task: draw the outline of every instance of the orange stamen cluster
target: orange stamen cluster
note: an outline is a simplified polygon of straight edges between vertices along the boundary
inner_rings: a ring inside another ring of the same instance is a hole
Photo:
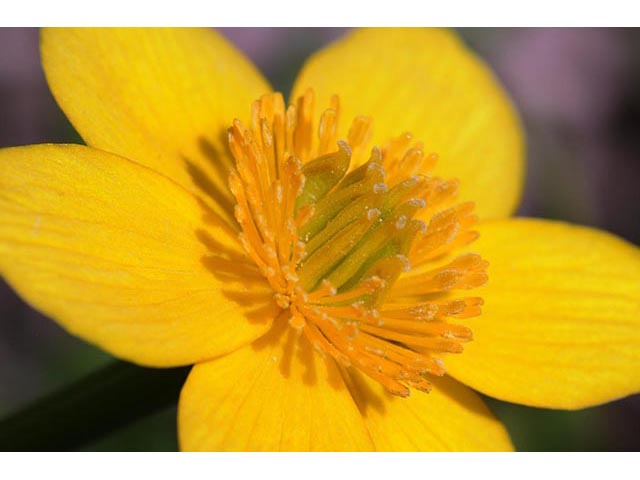
[[[473,253],[451,258],[451,251],[473,241],[478,234],[470,229],[476,221],[472,203],[454,204],[458,182],[425,176],[437,162],[436,154],[425,155],[423,145],[415,142],[409,133],[390,140],[382,149],[374,147],[368,159],[353,167],[352,156],[362,156],[372,136],[372,120],[363,116],[354,119],[345,141],[338,140],[339,101],[335,95],[315,126],[314,93],[310,90],[287,109],[280,94],[266,95],[254,103],[249,129],[236,119],[229,131],[229,145],[237,164],[228,181],[236,201],[235,216],[241,228],[240,241],[273,289],[277,304],[287,312],[291,326],[302,331],[319,352],[332,356],[344,369],[356,368],[382,384],[392,394],[407,396],[412,388],[429,391],[428,374],[444,375],[441,354],[462,352],[462,343],[473,338],[468,327],[449,323],[449,319],[462,319],[480,314],[481,298],[452,298],[453,290],[476,288],[486,282],[486,262]]]

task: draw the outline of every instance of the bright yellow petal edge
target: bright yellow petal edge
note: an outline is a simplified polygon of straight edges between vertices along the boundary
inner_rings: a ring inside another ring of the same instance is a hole
[[[311,87],[316,91],[318,104],[326,105],[333,94],[339,94],[341,103],[341,125],[340,138],[346,137],[350,119],[358,115],[370,116],[373,120],[373,144],[382,145],[389,139],[407,131],[425,143],[425,150],[440,155],[435,175],[461,180],[461,200],[475,201],[481,219],[501,218],[511,215],[518,205],[524,180],[524,138],[518,115],[509,98],[489,68],[468,49],[453,31],[441,29],[409,28],[356,29],[342,39],[312,55],[307,61],[296,79],[291,98],[295,99]]]
[[[259,337],[268,329],[275,310],[271,294],[261,276],[250,276],[253,267],[240,256],[234,236],[221,227],[211,212],[186,191],[165,177],[123,158],[88,147],[73,145],[35,145],[0,150],[0,273],[24,299],[73,333],[124,359],[149,366],[170,366],[190,364],[228,352]],[[248,282],[253,287],[250,295],[245,292]]]
[[[559,222],[530,219],[514,219],[480,224],[481,237],[474,246],[490,263],[488,284],[478,291],[485,301],[482,315],[467,321],[474,334],[474,341],[466,345],[463,355],[446,357],[445,363],[450,374],[471,387],[495,398],[536,407],[574,409],[597,405],[640,392],[640,249],[606,232]]]

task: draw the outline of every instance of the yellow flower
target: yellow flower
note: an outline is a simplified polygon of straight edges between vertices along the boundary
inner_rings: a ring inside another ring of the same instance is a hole
[[[507,218],[516,208],[522,184],[523,141],[515,112],[489,70],[448,30],[358,30],[310,58],[297,78],[289,110],[250,63],[213,31],[201,30],[45,30],[42,36],[42,61],[53,95],[88,145],[38,145],[0,150],[0,272],[22,297],[70,331],[117,356],[139,364],[162,367],[196,364],[180,396],[178,429],[182,450],[510,450],[508,435],[472,388],[500,399],[539,407],[576,409],[609,401],[640,391],[640,251],[607,233],[557,222]]]

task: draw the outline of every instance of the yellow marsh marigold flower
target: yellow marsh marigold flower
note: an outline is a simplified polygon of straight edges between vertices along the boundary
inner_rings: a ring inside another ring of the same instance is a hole
[[[359,30],[310,58],[297,79],[289,108],[248,62],[213,30],[79,30],[46,30],[42,37],[42,62],[54,96],[88,145],[41,145],[0,150],[0,266],[3,276],[26,300],[76,334],[122,358],[144,365],[163,367],[195,364],[179,400],[179,435],[182,449],[283,450],[510,450],[508,434],[471,388],[504,400],[542,407],[573,409],[605,402],[640,391],[640,252],[610,234],[557,222],[507,218],[517,206],[522,181],[523,143],[515,111],[491,74],[450,32],[439,30]]]

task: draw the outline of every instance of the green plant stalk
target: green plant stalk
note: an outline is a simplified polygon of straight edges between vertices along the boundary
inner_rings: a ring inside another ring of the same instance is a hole
[[[0,421],[0,451],[63,451],[74,450],[134,421],[177,403],[180,391],[191,367],[164,369],[143,368],[126,362],[117,361],[65,388],[43,398],[26,408]]]

